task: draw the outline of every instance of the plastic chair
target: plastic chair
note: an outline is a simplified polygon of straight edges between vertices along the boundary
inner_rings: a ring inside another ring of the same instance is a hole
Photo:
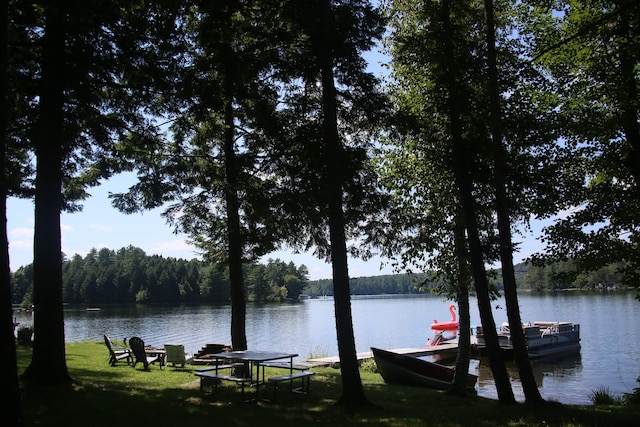
[[[165,363],[167,364],[171,363],[174,368],[177,364],[184,368],[186,361],[186,355],[184,345],[180,344],[165,344],[164,347],[166,354]]]
[[[134,369],[137,363],[143,363],[144,369],[149,370],[149,365],[159,361],[160,366],[162,362],[159,355],[155,355],[153,356],[147,355],[144,342],[141,338],[137,337],[131,337],[129,340],[129,344],[133,353],[134,359],[133,365]]]
[[[108,336],[104,333],[104,341],[109,351],[109,362],[111,366],[115,366],[117,362],[122,361],[126,361],[127,365],[133,363],[133,357],[130,350],[124,347],[115,347],[111,342]]]

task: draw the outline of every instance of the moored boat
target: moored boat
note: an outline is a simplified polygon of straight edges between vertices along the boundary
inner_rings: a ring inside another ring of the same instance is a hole
[[[536,321],[532,324],[528,323],[523,325],[523,332],[525,336],[528,353],[531,359],[537,359],[567,353],[575,352],[580,350],[580,325],[569,322]],[[511,357],[513,354],[513,347],[511,333],[508,323],[504,322],[500,327],[497,332],[500,347],[507,356]],[[484,353],[486,349],[483,330],[481,326],[477,326],[475,335],[476,339],[476,348],[480,354]]]
[[[455,369],[451,367],[434,363],[411,356],[396,353],[372,347],[373,356],[378,370],[385,382],[390,383],[424,386],[441,390],[445,390],[450,387],[454,377]],[[468,373],[468,382],[469,388],[474,388],[477,381],[477,376]]]

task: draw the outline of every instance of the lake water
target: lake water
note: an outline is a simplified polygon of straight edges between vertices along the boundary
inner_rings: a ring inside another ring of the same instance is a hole
[[[640,374],[640,302],[635,299],[635,292],[614,291],[606,293],[588,293],[566,292],[542,295],[520,294],[519,299],[523,321],[570,321],[581,325],[581,350],[577,354],[550,362],[533,362],[534,371],[543,398],[569,404],[589,404],[589,392],[605,387],[612,393],[620,395],[640,386],[636,381]],[[90,340],[102,341],[102,334],[106,333],[113,339],[121,340],[126,337],[141,336],[147,343],[161,348],[165,343],[183,343],[188,353],[197,352],[205,343],[230,343],[230,326],[231,310],[229,305],[211,306],[153,307],[133,306],[101,307],[101,311],[88,311],[84,308],[65,308],[65,336],[67,342]],[[247,340],[250,349],[291,351],[299,354],[298,359],[338,355],[336,337],[333,299],[307,300],[295,303],[269,304],[249,304],[247,310]],[[448,308],[451,303],[436,296],[423,296],[352,297],[353,326],[358,353],[369,351],[371,346],[389,349],[424,346],[432,334],[430,326],[434,319],[445,321],[451,319]],[[484,361],[473,359],[470,372],[479,375],[477,389],[480,396],[497,398],[490,370]],[[499,300],[494,303],[494,316],[498,325],[507,319],[503,301]],[[512,377],[512,385],[518,401],[523,399],[516,368],[512,367],[509,371]],[[480,324],[476,301],[471,299],[471,324]],[[28,314],[18,312],[16,321],[28,324],[31,320]]]

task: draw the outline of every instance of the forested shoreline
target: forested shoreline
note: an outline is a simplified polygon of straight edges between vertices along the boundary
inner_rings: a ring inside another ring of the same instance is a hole
[[[105,248],[90,251],[85,257],[76,254],[63,262],[63,293],[65,302],[71,304],[91,304],[164,303],[168,304],[191,303],[220,303],[229,301],[230,284],[227,270],[194,258],[190,260],[156,255],[148,255],[140,248],[130,246],[116,251]],[[310,281],[306,265],[297,266],[290,262],[270,259],[266,264],[245,264],[244,271],[248,301],[263,302],[279,302],[299,299],[301,295],[312,297],[333,295],[333,282],[329,279]],[[575,267],[571,262],[565,262],[543,267],[522,263],[515,265],[519,289],[538,291],[566,289],[592,289],[612,286],[619,283],[619,265],[612,265],[593,272],[585,272],[574,277],[562,273],[574,271]],[[418,294],[437,292],[442,283],[435,275],[423,273],[395,274],[350,278],[351,295]],[[32,304],[33,278],[33,265],[27,265],[14,272],[12,281],[15,285],[11,303],[26,306]],[[496,289],[501,289],[498,270],[495,282]]]
[[[105,248],[92,250],[84,257],[77,254],[63,261],[63,299],[65,303],[76,304],[179,303],[211,303],[228,302],[230,297],[230,283],[227,269],[195,259],[188,260],[157,255],[147,255],[142,249],[130,246],[116,251]],[[297,267],[293,264],[276,259],[263,264],[244,265],[244,272],[248,300],[261,302],[297,299],[308,280],[308,271],[304,265]],[[12,304],[28,305],[32,303],[33,277],[33,264],[22,267],[12,274],[13,289]]]
[[[615,264],[593,271],[575,274],[575,263],[569,262],[557,263],[542,267],[523,262],[514,266],[517,280],[518,289],[543,292],[547,291],[571,289],[599,289],[617,286],[621,283],[620,265]],[[413,274],[397,274],[350,278],[351,295],[412,294],[438,292],[439,287],[444,283],[433,274],[421,273]],[[324,280],[310,281],[303,293],[313,296],[331,295],[332,283],[328,278]],[[496,270],[492,283],[497,290],[502,291],[501,270]]]

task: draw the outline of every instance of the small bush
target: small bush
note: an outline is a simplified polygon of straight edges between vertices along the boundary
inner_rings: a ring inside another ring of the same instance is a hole
[[[588,396],[591,401],[594,405],[622,405],[622,399],[614,394],[613,395],[607,387],[600,387],[588,394]]]
[[[635,388],[632,393],[625,393],[623,399],[625,405],[639,405],[640,403],[640,388]]]
[[[360,366],[360,370],[364,372],[368,372],[375,373],[378,373],[377,366],[374,360],[370,359],[366,359],[361,362]]]

